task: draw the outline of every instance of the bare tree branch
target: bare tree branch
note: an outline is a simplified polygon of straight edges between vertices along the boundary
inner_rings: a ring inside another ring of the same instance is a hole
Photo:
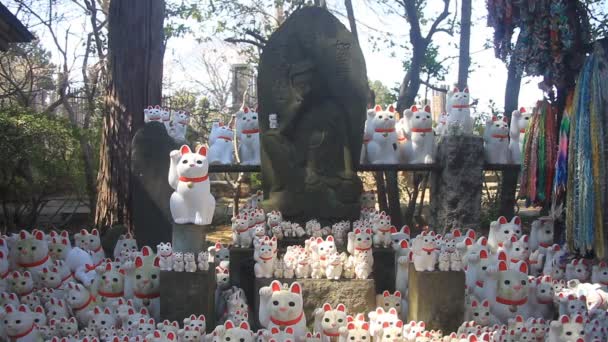
[[[420,80],[420,83],[433,90],[445,93],[447,93],[447,89],[445,89],[441,87],[433,85],[426,81],[422,80]]]
[[[248,39],[230,38],[226,38],[225,41],[231,43],[235,44],[240,43],[248,44],[253,45],[259,48],[264,48],[264,44],[261,43],[253,40]]]

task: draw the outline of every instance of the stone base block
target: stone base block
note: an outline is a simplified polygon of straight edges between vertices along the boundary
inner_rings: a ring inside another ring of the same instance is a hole
[[[427,330],[436,329],[440,329],[446,334],[457,330],[464,318],[464,309],[465,277],[464,272],[441,272],[437,271],[431,272],[417,272],[412,264],[410,264],[409,271],[409,309],[408,320],[421,321],[425,321]]]
[[[183,319],[192,314],[198,315],[204,314],[207,321],[207,329],[209,333],[215,328],[215,300],[214,296],[216,287],[216,279],[213,267],[207,272],[203,271],[199,271],[191,273],[187,272],[160,271],[160,305],[161,319],[167,319],[171,321],[177,321],[181,323]]]
[[[233,248],[230,249],[230,281],[232,286],[236,286],[244,290],[249,305],[252,305],[253,300],[256,295],[254,283],[255,279],[254,268],[255,262],[253,258],[254,248]]]
[[[392,248],[374,248],[372,252],[374,260],[372,276],[375,281],[375,284],[377,293],[382,293],[385,289],[392,293],[395,289],[395,279],[396,273],[394,252]]]
[[[206,250],[207,245],[206,240],[206,234],[210,227],[211,226],[201,226],[190,224],[175,224],[174,222],[172,230],[172,246],[174,251],[181,252],[189,252],[197,254],[201,251]]]
[[[308,326],[311,327],[314,323],[313,311],[318,308],[322,307],[324,303],[329,303],[333,306],[342,303],[345,305],[349,314],[364,313],[366,314],[376,308],[376,293],[375,284],[373,279],[359,280],[349,280],[345,279],[336,281],[324,279],[283,279],[276,279],[287,284],[297,281],[302,285],[304,302],[304,309]],[[273,279],[266,279],[256,278],[255,283],[254,310],[255,324],[259,326],[258,316],[259,304],[259,289],[265,286],[269,286]]]

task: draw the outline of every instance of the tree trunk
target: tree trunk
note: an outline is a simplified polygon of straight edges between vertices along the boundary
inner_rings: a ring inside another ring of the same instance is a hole
[[[103,124],[98,182],[97,210],[95,220],[97,226],[102,227],[118,222],[123,223],[132,229],[130,162],[131,141],[136,131],[143,126],[143,108],[148,105],[160,104],[162,97],[162,74],[164,50],[164,28],[165,4],[164,0],[112,0],[109,7],[108,20],[108,70],[106,98],[106,111]]]
[[[348,18],[351,31],[357,43],[360,43],[358,38],[358,34],[354,12],[352,2],[351,0],[345,0],[345,5],[347,12],[347,16]]]
[[[414,53],[411,62],[410,67],[405,76],[400,87],[397,105],[398,112],[401,113],[407,108],[414,104],[418,92],[421,84],[420,79],[420,75],[424,61],[424,57],[428,44],[425,40],[421,40],[417,42],[412,42]]]
[[[462,0],[461,22],[460,25],[461,30],[460,39],[458,83],[459,89],[464,89],[467,85],[468,76],[470,64],[470,43],[471,17],[472,7],[471,0]]]
[[[499,193],[499,213],[507,217],[513,216],[516,199],[516,190],[518,179],[518,171],[504,171]],[[518,108],[518,99],[520,90],[522,74],[521,70],[514,65],[517,63],[511,63],[508,67],[508,77],[505,92],[505,100],[504,115],[510,119],[512,111]]]

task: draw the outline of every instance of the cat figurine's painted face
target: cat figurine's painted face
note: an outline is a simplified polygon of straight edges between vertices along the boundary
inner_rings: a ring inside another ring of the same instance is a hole
[[[569,316],[582,315],[580,316],[586,317],[588,314],[587,301],[586,296],[577,296],[572,294],[567,297],[566,302],[566,308]]]
[[[510,240],[504,243],[504,246],[512,262],[523,260],[524,261],[528,259],[530,255],[529,244],[529,240],[528,235],[523,235],[518,239],[514,234]]]
[[[566,277],[568,280],[577,279],[582,282],[586,282],[589,277],[589,271],[586,265],[584,264],[583,259],[573,259],[570,263],[566,265]]]
[[[338,304],[334,310],[328,302],[323,305],[323,315],[321,321],[321,326],[323,330],[323,334],[329,336],[337,336],[341,327],[346,326],[347,322],[346,307],[342,304]]]
[[[44,308],[40,305],[36,305],[31,314],[32,314],[34,323],[38,326],[45,326],[47,323],[47,319]]]
[[[272,294],[269,302],[270,306],[269,310],[272,317],[282,321],[290,321],[299,318],[303,313],[303,308],[302,289],[299,283],[293,282],[288,290],[282,288],[281,282],[273,281],[271,285]]]
[[[510,239],[514,234],[518,239],[521,235],[521,221],[518,216],[514,216],[510,222],[503,216],[500,216],[496,222],[494,227],[490,226],[494,231],[495,236],[494,237],[496,242],[498,246],[502,246],[504,242]]]
[[[220,266],[216,266],[216,278],[217,286],[221,288],[223,288],[229,285],[230,279],[229,272],[228,268],[224,268]]]
[[[369,330],[369,323],[365,322],[359,325],[359,326],[353,322],[347,323],[347,329],[348,331],[346,337],[346,341],[359,342],[367,342],[371,341],[371,336]]]
[[[154,332],[155,328],[155,323],[154,319],[150,318],[149,319],[141,318],[137,327],[137,333],[142,336],[146,336]]]
[[[528,268],[526,263],[522,262],[517,262],[515,269],[509,269],[508,262],[500,260],[498,264],[496,302],[507,305],[522,305],[527,302],[528,288]]]
[[[409,124],[411,129],[412,129],[412,133],[432,133],[432,130],[428,130],[432,128],[432,120],[431,109],[428,105],[423,108],[423,110],[419,110],[416,106],[412,106],[410,110],[412,111],[412,115],[411,115]]]
[[[536,289],[535,293],[539,303],[552,303],[554,296],[554,291],[552,279],[550,276],[543,276],[536,279]]]
[[[321,238],[317,238],[315,248],[316,252],[321,260],[325,258],[331,253],[335,252],[336,248],[333,236],[329,236],[324,240]]]
[[[97,286],[99,294],[110,294],[114,295],[118,294],[122,294],[124,289],[124,277],[125,271],[117,268],[111,264],[113,263],[107,262],[103,271],[98,271],[97,282]]]
[[[200,342],[201,340],[201,331],[197,328],[192,328],[188,326],[186,326],[182,331],[182,336],[181,340],[185,342]]]
[[[99,307],[95,307],[92,312],[92,316],[90,322],[91,325],[99,332],[103,330],[111,329],[115,327],[116,323],[114,315],[111,312],[109,308],[103,309]]]
[[[405,225],[404,225],[400,231],[392,232],[391,233],[392,246],[395,250],[399,248],[401,241],[401,240],[405,240],[409,241],[410,237],[410,230],[409,226]]]
[[[459,90],[459,88],[455,87],[452,92],[452,94],[449,98],[449,103],[450,111],[448,112],[454,111],[458,111],[469,110],[470,97],[468,88],[466,88],[462,91]],[[448,115],[449,117],[449,112]]]
[[[62,318],[67,318],[69,315],[69,311],[67,305],[64,300],[59,299],[51,298],[49,302],[47,302],[46,307],[47,319],[54,319],[59,320]]]
[[[531,226],[531,234],[534,234],[537,240],[538,246],[546,248],[550,247],[552,245],[554,237],[554,220],[550,217],[541,217],[533,222]]]
[[[216,252],[215,258],[217,262],[228,261],[230,260],[230,249],[226,246],[224,246],[220,243],[216,243],[215,246],[215,254]]]
[[[157,245],[157,250],[158,254],[162,257],[168,257],[172,255],[173,253],[173,251],[172,246],[170,242],[165,243],[161,242],[161,243]]]
[[[65,231],[63,231],[59,234],[55,234],[55,236],[51,236],[51,239],[48,245],[49,255],[55,260],[65,260],[68,254],[71,249],[71,243],[69,239],[68,233]]]
[[[188,125],[190,121],[190,114],[185,111],[181,110],[173,113],[173,119],[172,119],[175,124],[186,125]]]
[[[485,298],[481,303],[476,300],[472,300],[470,309],[471,311],[471,316],[475,323],[482,326],[488,326],[490,323],[490,314],[489,301]]]
[[[257,110],[252,110],[246,106],[236,113],[236,122],[237,130],[242,134],[251,134],[258,133],[259,123],[258,125],[258,120],[259,114],[258,116]]]
[[[144,109],[144,113],[146,119],[147,116],[147,121],[160,121],[161,117],[161,109],[159,105],[153,106],[155,107],[150,106],[149,105],[147,109]]]
[[[31,313],[30,309],[25,305],[20,305],[16,307],[10,304],[4,307],[4,312],[3,323],[5,329],[5,333],[10,337],[19,336],[25,334],[29,331],[31,331],[34,325],[34,317]]]
[[[225,332],[223,336],[219,341],[226,342],[237,342],[235,341],[244,342],[254,342],[254,335],[249,326],[248,322],[242,322],[238,327],[231,321],[229,320],[224,323]]]
[[[44,233],[40,231],[35,231],[31,234],[22,230],[19,234],[19,239],[16,243],[15,247],[17,250],[17,262],[22,267],[33,267],[42,265],[49,255],[48,243],[47,242]]]
[[[507,119],[505,116],[501,119],[493,115],[492,119],[492,123],[485,127],[489,130],[488,134],[491,138],[498,139],[506,141],[509,136],[509,127],[507,123]]]
[[[44,267],[39,275],[39,279],[43,286],[47,288],[56,289],[60,288],[63,283],[62,275],[57,267],[53,266],[48,268]]]
[[[380,335],[380,342],[398,342],[403,340],[403,325],[402,321],[398,320],[392,324],[388,322],[383,323],[382,328],[382,332]]]
[[[135,266],[134,275],[135,279],[134,284],[134,290],[138,293],[146,295],[159,293],[160,289],[160,260],[157,256],[152,259],[139,256],[135,258]]]
[[[374,111],[375,109],[375,114],[371,122],[372,127],[376,133],[384,133],[384,130],[391,130],[394,132],[397,119],[397,114],[395,109],[393,105],[388,105],[384,112],[381,107],[382,106],[376,105]],[[385,133],[390,133],[389,131]]]
[[[377,329],[382,328],[386,323],[390,326],[394,326],[399,319],[396,309],[392,308],[387,311],[380,307],[379,307],[374,311],[368,314],[370,320]]]
[[[215,141],[218,139],[224,140],[225,142],[230,143],[233,139],[234,135],[234,131],[228,126],[220,122],[215,122],[212,126],[209,138],[210,141]]]
[[[11,273],[10,280],[10,287],[11,291],[21,296],[29,295],[33,291],[34,287],[34,282],[31,273],[28,271],[22,272],[15,271]]]
[[[59,327],[60,331],[63,336],[75,336],[78,332],[78,323],[74,316],[69,318],[70,319],[63,318],[60,320]]]
[[[580,339],[584,340],[585,336],[585,330],[584,317],[580,315],[570,317],[562,314],[558,321],[551,321],[551,329],[559,332],[558,335],[560,342],[576,342]]]
[[[128,234],[122,235],[120,236],[115,246],[114,253],[115,258],[120,256],[122,251],[129,251],[136,252],[139,250],[137,245],[137,241],[134,238],[130,233],[126,233]]]
[[[395,308],[398,312],[401,311],[401,304],[402,296],[400,291],[396,291],[392,294],[388,291],[385,290],[382,294],[377,296],[377,301],[376,305],[383,308],[386,311],[390,310],[390,308]]]
[[[171,113],[168,109],[160,108],[159,108],[161,120],[163,122],[169,122],[171,118]]]
[[[191,150],[189,146],[183,145],[180,150],[181,156],[176,167],[178,176],[182,177],[193,178],[204,177],[206,174],[207,176],[209,164],[206,156],[207,154],[207,149],[204,147],[199,147],[194,154]]]

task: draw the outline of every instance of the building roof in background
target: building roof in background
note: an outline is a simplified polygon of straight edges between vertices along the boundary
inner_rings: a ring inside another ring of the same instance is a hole
[[[0,3],[0,51],[7,51],[9,43],[30,42],[35,38],[32,33],[28,31],[26,27],[18,20],[16,16],[11,13],[4,5]]]

